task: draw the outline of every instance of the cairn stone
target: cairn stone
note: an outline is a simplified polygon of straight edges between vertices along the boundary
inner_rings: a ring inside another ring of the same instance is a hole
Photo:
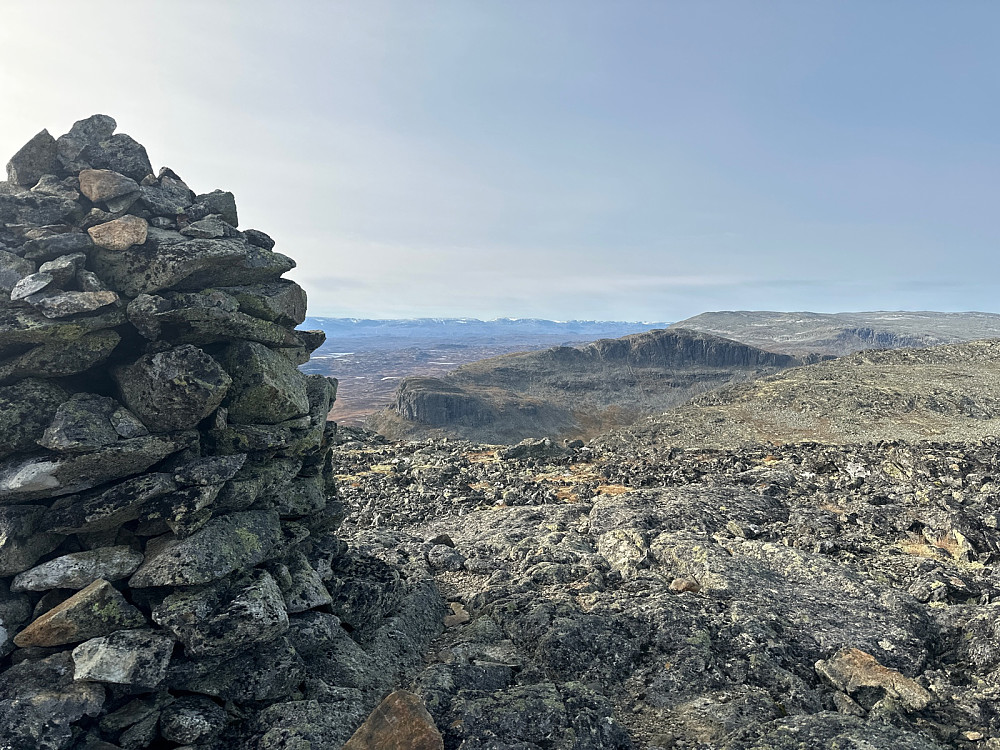
[[[154,173],[145,150],[105,115],[94,115],[56,139],[43,130],[11,159],[0,196],[0,746],[68,750],[160,747],[171,743],[208,748],[274,747],[302,705],[319,721],[303,733],[319,746],[341,746],[379,702],[385,678],[357,673],[351,665],[378,663],[355,644],[334,615],[324,614],[332,656],[296,622],[334,606],[331,559],[348,549],[334,534],[342,516],[329,455],[334,426],[326,420],[336,392],[336,382],[296,369],[324,339],[322,332],[295,331],[306,315],[305,292],[283,276],[295,263],[274,250],[274,240],[260,230],[241,231],[234,194],[220,190],[195,194],[172,169]]]

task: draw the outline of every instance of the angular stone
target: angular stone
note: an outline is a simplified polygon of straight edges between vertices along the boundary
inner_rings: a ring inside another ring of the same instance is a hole
[[[77,493],[105,483],[143,472],[169,455],[188,447],[197,440],[197,433],[182,432],[171,435],[142,437],[122,441],[93,452],[56,458],[38,456],[25,458],[17,457],[0,462],[0,504],[10,504]]]
[[[237,299],[241,312],[285,326],[298,326],[305,320],[307,300],[305,291],[295,282],[288,280],[280,280],[267,284],[229,288],[224,290]]]
[[[294,267],[294,262],[285,256],[254,247],[242,240],[233,238],[211,240],[195,239],[168,244],[148,242],[123,252],[97,250],[91,255],[92,268],[111,288],[131,297],[167,289],[201,289],[206,287],[251,284],[274,280]]]
[[[193,222],[180,230],[181,234],[187,237],[206,239],[223,238],[226,234],[225,225],[219,216],[215,215],[210,215],[198,221]]]
[[[43,175],[55,173],[58,169],[56,141],[46,130],[42,130],[18,151],[6,165],[8,181],[16,184],[28,187],[34,186]]]
[[[145,356],[128,366],[117,368],[112,373],[122,392],[124,401],[146,426],[155,431],[177,430],[193,426],[209,415],[223,400],[232,382],[230,377],[215,360],[193,345],[183,345],[167,351]]]
[[[262,231],[254,229],[248,229],[243,232],[249,242],[253,245],[268,250],[272,250],[276,243],[271,237]]]
[[[98,579],[114,581],[129,577],[143,561],[143,555],[126,546],[100,548],[87,551],[68,554],[48,561],[16,576],[11,585],[11,591],[46,591],[52,589],[70,589],[79,590],[85,588]]]
[[[145,505],[176,490],[177,485],[168,473],[152,473],[131,479],[93,496],[84,498],[68,498],[66,505],[60,501],[51,509],[45,513],[43,521],[44,527],[63,534],[78,533],[92,533],[114,529],[130,521],[136,520]]]
[[[855,648],[843,648],[828,660],[819,660],[815,666],[816,672],[836,688],[850,696],[863,689],[880,689],[888,696],[898,701],[906,710],[917,711],[924,709],[932,700],[932,695],[917,682],[892,669],[882,665],[872,655]]]
[[[351,733],[351,728],[358,725],[366,715],[366,704],[360,691],[338,687],[336,694],[344,698],[330,702],[322,702],[311,699],[279,703],[269,706],[260,713],[257,722],[261,729],[261,736],[254,746],[258,750],[285,750],[289,748],[341,748]],[[398,745],[399,750],[409,749],[409,744]],[[510,748],[510,750],[523,750],[520,748]]]
[[[78,219],[83,213],[79,205],[74,201],[27,192],[26,193],[9,195],[0,193],[0,224],[40,227]]]
[[[69,291],[53,294],[37,294],[27,297],[26,301],[41,311],[44,316],[55,319],[92,312],[99,309],[118,302],[119,298],[116,293],[110,291],[88,292]]]
[[[180,486],[204,486],[224,483],[234,477],[242,468],[246,462],[247,454],[236,454],[224,456],[212,456],[197,460],[184,465],[175,471],[174,479]]]
[[[253,701],[274,701],[289,695],[304,679],[304,670],[302,659],[284,636],[267,643],[258,643],[252,648],[221,657],[201,657],[193,661],[179,656],[172,661],[166,682],[171,690],[199,693],[242,702]]]
[[[55,286],[63,288],[75,279],[78,272],[83,269],[86,259],[86,254],[78,252],[62,256],[42,264],[38,269],[40,273],[49,273],[53,278]]]
[[[50,533],[42,522],[44,509],[33,506],[20,506],[4,507],[0,506],[0,577],[10,576],[28,569],[36,563],[38,559],[52,551],[64,541],[64,537],[56,533]]]
[[[140,199],[145,207],[155,215],[172,219],[181,214],[194,202],[194,194],[181,180],[162,175],[159,181],[159,185],[143,185],[140,189]]]
[[[72,452],[93,450],[117,442],[119,436],[111,424],[110,419],[112,414],[122,407],[113,399],[90,394],[76,394],[67,401],[60,405],[51,423],[38,443],[51,450]]]
[[[24,245],[22,249],[25,258],[32,260],[40,260],[44,261],[79,252],[85,253],[93,248],[93,242],[88,234],[74,231],[28,241]]]
[[[281,587],[287,612],[291,614],[303,612],[332,603],[332,598],[324,585],[318,573],[312,568],[304,554],[296,549],[283,564],[275,567],[281,569],[275,572],[276,579]]]
[[[182,696],[164,709],[160,717],[160,732],[165,739],[181,744],[208,743],[212,742],[227,724],[227,715],[225,710],[209,698],[194,696]]]
[[[174,646],[173,640],[166,635],[149,630],[120,630],[107,636],[90,639],[73,649],[72,654],[75,669],[74,679],[80,681],[94,681],[133,686],[141,688],[153,688],[159,685],[165,678]]]
[[[36,271],[35,264],[31,262],[5,250],[0,249],[0,292],[11,292],[20,281]]]
[[[33,193],[59,198],[72,201],[76,201],[80,198],[80,194],[76,188],[72,186],[72,180],[63,181],[54,175],[49,174],[42,177],[35,186],[31,189]]]
[[[42,437],[45,429],[56,414],[59,406],[68,396],[64,390],[49,382],[30,378],[12,385],[0,387],[0,457],[16,452],[24,452],[36,449],[36,441]]]
[[[419,697],[407,691],[397,690],[384,699],[343,747],[343,750],[394,750],[405,747],[409,750],[444,750],[443,739]]]
[[[113,251],[124,251],[135,245],[141,245],[146,241],[148,226],[146,220],[135,216],[127,215],[122,217],[90,228],[88,232],[94,244],[98,247]]]
[[[95,717],[100,713],[105,697],[104,688],[100,685],[77,682],[73,681],[73,666],[70,653],[62,652],[42,659],[25,661],[11,667],[0,675],[0,746],[14,750],[62,750],[70,745],[74,736],[72,725],[85,716]]]
[[[283,357],[264,346],[253,342],[240,342],[227,347],[220,355],[219,359],[223,366],[233,377],[233,383],[225,403],[228,409],[230,422],[238,424],[275,424],[310,413],[305,376]]]
[[[139,192],[140,188],[136,181],[119,173],[108,170],[97,170],[91,169],[81,171],[79,177],[81,193],[94,203],[101,202],[105,203],[111,200]]]
[[[156,546],[150,542],[144,563],[128,582],[131,587],[136,588],[171,585],[178,586],[208,583],[220,579],[237,569],[254,567],[268,557],[282,543],[283,537],[277,514],[271,512],[249,511],[214,518],[203,528],[188,538],[179,540],[171,536],[161,540]]]
[[[213,485],[188,487],[170,494],[154,503],[145,506],[139,516],[140,522],[162,522],[180,539],[186,538],[200,529],[211,519],[213,512],[212,505],[222,486],[220,483]]]
[[[140,183],[147,175],[151,175],[153,171],[145,148],[128,135],[119,133],[97,143],[92,143],[86,146],[78,157],[96,169],[106,169],[120,173]]]
[[[227,191],[216,190],[210,193],[199,195],[195,199],[196,203],[189,208],[186,213],[192,221],[198,221],[210,215],[219,215],[221,219],[233,227],[238,227],[238,216],[234,195]]]
[[[122,339],[114,330],[96,332],[67,342],[57,341],[47,345],[38,346],[19,356],[0,362],[0,383],[10,382],[17,379],[42,377],[51,378],[73,375],[85,371],[107,359]],[[75,327],[68,324],[67,328]]]
[[[110,139],[117,126],[116,121],[110,116],[103,114],[95,114],[87,118],[75,122],[67,135],[86,144],[95,144]]]
[[[82,269],[77,272],[76,278],[80,291],[89,292],[94,292],[107,291],[106,287],[96,274],[86,269]]]
[[[153,620],[174,634],[185,646],[185,653],[188,657],[221,656],[240,650],[250,644],[270,641],[288,631],[289,622],[281,591],[272,577],[266,571],[256,571],[249,580],[236,582],[228,581],[202,590],[178,592],[167,597],[152,613]]]
[[[47,273],[37,272],[24,277],[11,289],[10,295],[11,301],[17,301],[38,293],[53,284],[54,278],[51,274]]]
[[[130,604],[125,599],[111,584],[104,580],[97,580],[31,623],[14,638],[15,644],[20,647],[36,646],[49,647],[79,642],[106,635],[118,630],[146,626],[146,621],[141,612]]]

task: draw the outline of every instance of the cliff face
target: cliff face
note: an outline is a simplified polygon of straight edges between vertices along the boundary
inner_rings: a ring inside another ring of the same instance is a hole
[[[401,382],[392,405],[369,420],[370,425],[384,434],[399,437],[426,434],[459,436],[477,441],[514,442],[531,436],[587,437],[683,402],[692,396],[728,383],[801,364],[795,357],[764,351],[741,343],[698,332],[671,328],[598,341],[581,348],[556,347],[543,351],[501,356],[466,365],[440,379],[408,378]]]

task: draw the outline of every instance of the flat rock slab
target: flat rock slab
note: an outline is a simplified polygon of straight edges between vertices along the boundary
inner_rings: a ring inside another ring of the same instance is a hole
[[[65,555],[46,562],[36,567],[17,575],[11,585],[11,591],[46,591],[52,589],[83,589],[98,579],[113,581],[128,577],[139,567],[143,560],[143,555],[126,546],[117,546],[97,549]]]
[[[81,373],[99,364],[108,358],[121,341],[120,335],[111,329],[88,334],[64,343],[56,342],[37,346],[20,355],[0,363],[0,383],[5,383],[25,378],[54,378]]]
[[[111,481],[140,473],[166,457],[191,445],[196,440],[196,433],[182,432],[169,435],[141,437],[122,441],[93,452],[56,458],[47,457],[15,458],[0,462],[0,504],[18,503],[80,492]]]
[[[140,611],[130,604],[125,599],[107,580],[97,580],[56,607],[32,622],[14,638],[14,643],[21,648],[32,646],[50,647],[79,642],[106,635],[122,629],[146,626],[146,620]]]
[[[385,698],[343,747],[343,750],[443,750],[443,739],[419,697],[406,691],[397,690]]]
[[[119,298],[116,293],[109,291],[83,292],[79,291],[66,291],[53,294],[44,293],[36,294],[26,297],[26,301],[41,311],[43,315],[49,318],[60,318],[92,312],[99,309],[118,302]]]
[[[128,582],[131,587],[178,586],[208,583],[222,578],[238,568],[251,568],[265,560],[282,541],[283,537],[277,513],[262,511],[250,511],[213,518],[206,526],[185,539],[176,539],[171,536],[151,541],[147,547],[145,562]]]
[[[165,678],[173,649],[174,642],[169,636],[149,630],[121,630],[107,636],[91,639],[77,646],[72,653],[75,668],[74,679],[81,681],[97,681],[146,688],[153,688],[159,685]]]
[[[45,528],[62,534],[83,533],[92,533],[114,529],[126,523],[137,519],[145,505],[176,490],[178,486],[167,473],[151,473],[127,480],[109,489],[91,496],[64,498],[59,501],[45,514],[42,522]]]
[[[296,265],[286,256],[249,245],[245,240],[235,238],[186,240],[179,233],[180,242],[153,247],[151,242],[120,252],[99,249],[91,255],[92,268],[111,288],[133,298],[143,293],[151,294],[164,289],[198,289],[214,286],[227,286],[268,282],[276,279]]]
[[[231,378],[215,360],[200,349],[191,345],[183,345],[167,351],[144,356],[132,364],[115,370],[113,374],[121,390],[125,402],[147,427],[155,431],[168,431],[193,427],[219,406],[232,383]]]

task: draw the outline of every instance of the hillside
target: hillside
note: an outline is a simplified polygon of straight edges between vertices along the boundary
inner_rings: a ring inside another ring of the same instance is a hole
[[[628,436],[607,435],[606,441],[654,440],[677,445],[730,447],[737,444],[806,441],[833,443],[888,440],[976,440],[1000,434],[1000,340],[986,340],[928,348],[863,352],[804,367],[790,369],[753,382],[738,384],[704,395],[666,413],[645,419],[630,428]]]
[[[440,378],[408,378],[401,382],[391,406],[371,418],[368,425],[385,435],[399,438],[423,435],[453,436],[484,442],[515,442],[526,437],[544,435],[586,439],[614,427],[630,424],[643,415],[661,411],[706,391],[802,363],[795,357],[765,351],[723,338],[674,327],[612,339],[601,340],[580,348],[554,347],[544,351],[505,355],[467,364]]]
[[[959,313],[887,311],[827,314],[807,312],[722,311],[703,313],[679,322],[676,326],[729,338],[767,350],[798,355],[819,354],[839,356],[869,349],[888,349],[906,347],[926,347],[996,337],[1000,337],[1000,314],[964,311]]]

